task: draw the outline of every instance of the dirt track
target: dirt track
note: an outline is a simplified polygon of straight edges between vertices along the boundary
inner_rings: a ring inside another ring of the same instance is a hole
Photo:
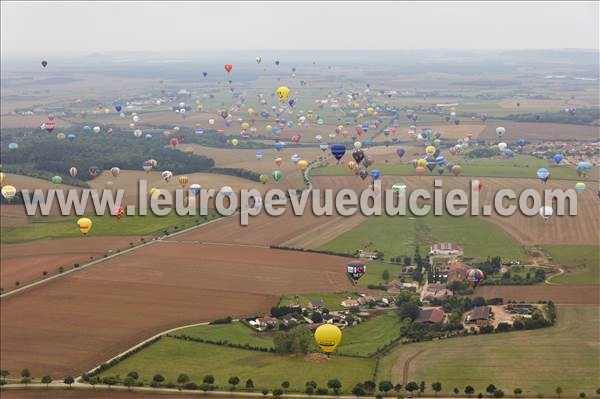
[[[591,304],[600,305],[600,289],[596,286],[587,286],[567,285],[563,286],[542,284],[543,285],[521,286],[485,286],[477,287],[473,296],[481,296],[485,298],[492,298],[501,297],[506,301],[510,300],[530,302],[535,302],[541,300],[551,300],[558,304]]]

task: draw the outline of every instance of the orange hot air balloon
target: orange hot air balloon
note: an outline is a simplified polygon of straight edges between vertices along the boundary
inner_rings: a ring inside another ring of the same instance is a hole
[[[279,166],[282,164],[283,160],[282,158],[277,158],[274,161],[278,167]]]
[[[228,73],[230,73],[233,67],[232,64],[226,64],[225,63],[224,68],[227,72]]]
[[[347,164],[348,169],[353,170],[355,169],[356,165],[357,164],[353,161],[349,161]]]

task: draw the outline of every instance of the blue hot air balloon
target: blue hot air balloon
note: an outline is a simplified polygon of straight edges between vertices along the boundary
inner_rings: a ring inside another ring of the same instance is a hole
[[[263,153],[260,151],[256,151],[256,159],[259,160],[263,158]]]
[[[517,145],[519,146],[523,146],[527,143],[525,139],[522,138],[517,140]]]
[[[115,110],[118,112],[120,112],[122,109],[122,105],[117,103],[115,106]]]
[[[558,153],[554,155],[553,158],[556,163],[556,164],[560,164],[563,159],[563,155],[559,153]]]
[[[76,135],[74,134],[69,134],[67,137],[68,140],[72,142],[75,141],[76,137]]]
[[[370,172],[372,179],[375,180],[379,179],[381,174],[379,170],[375,169]]]
[[[151,140],[153,136],[150,134],[145,134],[145,139],[147,140]]]
[[[92,131],[91,127],[86,125],[86,126],[83,127],[83,132],[86,133],[91,133]]]
[[[538,178],[544,183],[546,183],[550,176],[550,175],[549,171],[545,168],[539,168],[536,173]]]
[[[331,150],[331,153],[334,157],[338,161],[343,157],[346,152],[346,148],[344,144],[334,144],[330,146]]]
[[[399,148],[396,150],[396,154],[401,158],[403,157],[405,153],[405,149],[403,148]],[[393,138],[392,141],[394,141]]]
[[[276,142],[274,146],[275,146],[275,149],[279,152],[283,149],[283,145],[284,146],[282,142]]]
[[[195,134],[200,135],[202,135],[204,133],[204,129],[200,127],[197,127],[195,130]]]
[[[445,158],[443,156],[439,156],[435,158],[435,162],[439,165],[443,165],[445,162]]]

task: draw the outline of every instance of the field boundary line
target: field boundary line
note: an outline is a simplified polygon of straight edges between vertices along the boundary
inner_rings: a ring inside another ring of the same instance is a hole
[[[416,353],[410,356],[405,362],[403,366],[403,383],[405,387],[408,383],[409,373],[410,363],[418,356],[426,350],[424,348]]]

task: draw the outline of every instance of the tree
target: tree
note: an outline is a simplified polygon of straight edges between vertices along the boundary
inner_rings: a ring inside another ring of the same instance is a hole
[[[442,390],[442,384],[439,382],[434,382],[436,383],[432,383],[432,388],[436,395]]]
[[[405,385],[407,386],[404,388],[412,394],[415,391],[419,389],[419,387],[417,383],[413,381],[412,381]]]
[[[364,387],[367,392],[371,392],[375,391],[376,387],[376,383],[374,381],[370,380],[366,381],[363,384]]]
[[[127,376],[123,381],[123,385],[125,385],[128,389],[129,392],[131,390],[131,386],[135,385],[136,381],[133,377],[129,376]]]
[[[386,393],[393,389],[394,387],[394,385],[390,382],[392,381],[381,381],[379,384],[379,390],[385,393]]]
[[[245,384],[245,386],[246,390],[250,391],[254,390],[254,384],[252,379],[248,379]]]
[[[205,383],[210,385],[214,384],[215,380],[214,376],[212,375],[205,375],[203,379],[203,383]]]
[[[456,395],[460,392],[458,388],[456,386],[453,390],[453,393]]]
[[[75,382],[73,377],[72,376],[68,376],[63,380],[64,384],[69,385],[69,388],[71,388],[72,384]]]
[[[494,398],[503,398],[504,396],[504,394],[503,390],[500,389],[496,389],[493,393]]]
[[[393,390],[394,388],[394,390],[398,395],[402,389],[402,384],[398,384],[400,383],[396,384],[395,383]]]
[[[177,382],[182,385],[186,384],[190,379],[188,375],[183,373],[179,375],[177,379]]]
[[[185,389],[190,390],[196,390],[198,389],[198,385],[196,383],[192,382],[189,382],[184,385],[184,387]]]
[[[383,271],[382,275],[382,279],[387,282],[389,279],[390,277],[389,272],[387,269]]]
[[[268,389],[264,388],[261,391],[261,392],[264,398],[265,397],[268,395],[269,391]]]
[[[489,384],[486,389],[486,392],[491,395],[493,394],[493,393],[496,389],[495,385],[493,384]]]
[[[585,392],[580,392],[579,394],[579,398],[584,399],[586,396]]]
[[[327,384],[328,388],[333,389],[334,393],[337,395],[339,394],[342,386],[341,382],[337,379],[332,379],[327,382]]]
[[[30,373],[29,369],[25,368],[23,369],[22,369],[21,373],[21,377],[25,378],[29,378],[31,377],[31,373]]]
[[[366,392],[364,388],[361,384],[357,384],[352,390],[352,394],[357,397],[365,396],[366,394]]]
[[[26,386],[31,382],[31,378],[29,377],[23,377],[20,382],[23,384],[27,385]]]
[[[519,395],[521,395],[523,391],[522,390],[521,388],[515,388],[513,391],[514,394],[518,396]]]
[[[272,394],[274,398],[278,398],[284,394],[282,393],[284,393],[282,389],[279,388],[272,391]]]
[[[4,381],[5,379],[6,381],[6,379],[10,374],[11,373],[7,370],[0,370],[0,375]]]
[[[556,393],[558,398],[560,398],[560,397],[563,392],[562,388],[559,386],[555,389],[555,393]]]
[[[426,386],[425,381],[421,381],[420,385],[419,386],[419,391],[421,394],[425,392]]]
[[[136,371],[132,371],[130,372],[129,372],[127,376],[131,377],[135,380],[138,380],[139,376],[139,375]]]
[[[305,393],[309,395],[310,397],[313,393],[314,395],[315,388],[311,386],[307,385],[305,388]]]
[[[315,389],[317,388],[317,383],[313,380],[311,380],[306,382],[305,386],[310,386]]]
[[[401,303],[399,310],[399,315],[401,319],[409,318],[412,322],[413,321],[418,317],[420,310],[418,306],[417,305],[410,302],[406,302],[402,304]]]
[[[467,385],[464,390],[465,394],[468,395],[472,395],[474,392],[474,388],[472,386],[468,385]]]
[[[47,388],[48,388],[48,386],[53,380],[51,376],[49,375],[47,375],[42,377],[41,381],[44,385],[45,383]]]
[[[477,397],[478,399],[482,399],[483,397],[483,395],[480,391],[477,395]]]
[[[234,390],[235,390],[236,386],[238,385],[240,381],[239,377],[235,376],[233,376],[229,378],[228,382],[231,386],[231,389]]]
[[[287,390],[290,386],[290,382],[288,381],[283,381],[281,385],[284,390]]]
[[[159,374],[157,374],[153,376],[153,383],[154,381],[157,385],[163,382],[164,382],[165,378],[161,375]]]
[[[111,376],[107,376],[102,378],[102,383],[109,386],[109,388],[116,383],[116,381],[115,377]]]

